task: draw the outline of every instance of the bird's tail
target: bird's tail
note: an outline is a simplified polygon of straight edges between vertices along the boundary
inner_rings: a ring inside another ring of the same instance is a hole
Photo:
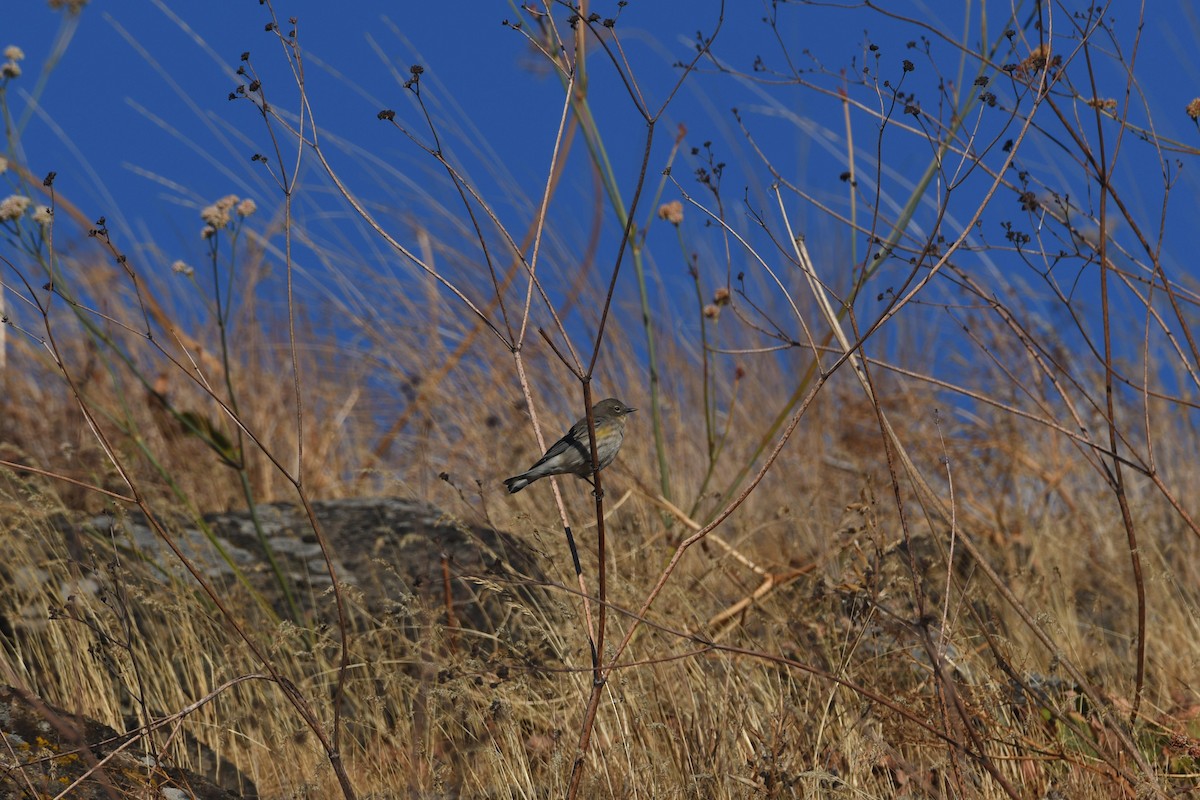
[[[520,491],[531,483],[534,478],[529,477],[529,472],[524,474],[508,478],[504,482],[509,492],[514,494]]]

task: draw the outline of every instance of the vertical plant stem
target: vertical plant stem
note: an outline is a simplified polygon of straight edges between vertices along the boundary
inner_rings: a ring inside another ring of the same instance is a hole
[[[665,499],[672,500],[672,494],[662,419],[660,370],[656,346],[656,338],[646,280],[643,250],[638,243],[638,225],[631,223],[617,184],[615,175],[600,133],[587,101],[587,81],[579,80],[573,103],[592,160],[600,171],[609,201],[623,230],[627,232],[638,289],[643,331],[646,335],[648,380],[650,395],[652,423],[659,474],[660,489]]]

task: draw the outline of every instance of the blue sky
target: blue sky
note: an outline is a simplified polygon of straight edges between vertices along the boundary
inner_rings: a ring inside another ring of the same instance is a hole
[[[296,95],[278,42],[263,30],[267,11],[254,2],[185,3],[162,0],[95,1],[85,8],[69,45],[31,111],[28,102],[64,19],[40,2],[26,0],[8,9],[2,39],[25,50],[24,75],[8,87],[14,117],[33,114],[17,154],[38,176],[54,169],[59,191],[95,216],[105,216],[128,250],[142,254],[146,270],[203,258],[198,210],[228,192],[255,198],[269,214],[279,196],[250,155],[270,147],[261,122],[247,102],[228,102],[241,52],[248,51],[274,104],[294,111]],[[446,259],[477,260],[460,204],[436,164],[375,115],[381,108],[396,108],[399,121],[424,135],[420,114],[401,85],[411,64],[423,64],[422,86],[450,154],[516,233],[524,230],[543,185],[562,102],[560,83],[541,67],[524,37],[500,24],[518,16],[508,3],[277,2],[280,20],[295,16],[307,63],[308,94],[335,162],[354,190],[402,234],[418,218],[447,240]],[[679,123],[688,126],[688,147],[711,141],[715,160],[727,163],[722,186],[733,229],[755,236],[754,209],[771,213],[770,174],[736,126],[730,108],[739,107],[758,144],[785,178],[811,195],[812,203],[791,197],[789,213],[836,289],[843,289],[866,244],[814,205],[848,214],[845,123],[837,96],[839,69],[852,75],[873,57],[868,44],[879,45],[878,74],[917,92],[922,108],[936,115],[938,79],[958,76],[959,56],[949,40],[979,41],[979,19],[963,22],[961,2],[907,3],[908,25],[867,9],[786,3],[778,7],[778,35],[762,21],[771,3],[729,2],[714,51],[724,63],[752,75],[755,55],[772,69],[785,68],[784,48],[802,70],[819,64],[827,74],[808,72],[809,87],[716,74],[710,65],[689,80],[661,124],[649,168],[652,192]],[[1157,133],[1196,147],[1198,135],[1181,109],[1200,89],[1200,70],[1190,48],[1199,26],[1191,3],[1158,4],[1147,21],[1136,67]],[[633,1],[622,11],[618,29],[649,97],[662,99],[679,73],[672,63],[690,57],[696,31],[713,31],[720,5],[711,1],[679,3]],[[327,257],[296,253],[302,281],[317,294],[355,285],[350,273],[331,282],[329,252],[354,252],[368,269],[395,270],[396,255],[363,228],[306,161],[303,200],[296,209]],[[590,96],[625,196],[633,189],[645,131],[614,71],[593,51]],[[870,177],[877,144],[886,164],[879,187],[884,208],[898,209],[930,157],[930,148],[911,136],[890,133],[879,141],[879,121],[857,112],[852,122],[861,175]],[[561,264],[586,248],[596,204],[592,170],[578,144],[551,215],[553,237],[544,256]],[[1153,151],[1129,138],[1115,174],[1153,233],[1162,199],[1160,163]],[[1020,165],[1091,211],[1097,196],[1058,148],[1052,133],[1028,140]],[[1179,275],[1194,275],[1190,226],[1198,184],[1185,166],[1167,215],[1164,262]],[[687,284],[674,235],[657,235],[650,250],[657,304],[669,307]],[[1039,292],[1037,276],[1011,254],[981,253],[966,258],[1016,291]],[[720,285],[726,274],[721,238],[705,228],[692,215],[687,244],[708,268],[707,284]],[[615,256],[620,227],[605,206],[598,257],[606,269]],[[708,202],[691,174],[706,158],[685,152],[674,171],[685,190]],[[1134,3],[1113,5],[1123,40],[1104,44],[1130,54]],[[946,223],[946,235],[955,236],[978,188],[966,187]],[[1101,96],[1124,97],[1119,74],[1101,69]],[[1002,242],[1001,217],[988,217],[980,230],[989,243]],[[728,271],[755,271],[754,259],[736,253]],[[1004,219],[1017,217],[1015,196],[998,199]],[[857,101],[880,104],[868,87],[850,87]],[[932,201],[917,213],[914,230],[933,219]],[[1091,286],[1085,267],[1067,287]],[[992,16],[988,36],[995,39],[1005,18]],[[614,14],[615,2],[592,5],[601,16]],[[877,307],[874,291],[862,300],[865,313]],[[899,262],[890,268],[899,282],[908,270]],[[931,56],[924,56],[921,35],[929,35]],[[1056,18],[1060,35],[1069,24],[1061,12]]]

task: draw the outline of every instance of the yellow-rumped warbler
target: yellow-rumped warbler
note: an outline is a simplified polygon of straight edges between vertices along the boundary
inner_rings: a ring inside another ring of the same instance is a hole
[[[590,481],[592,462],[589,442],[587,417],[576,422],[564,437],[559,440],[525,473],[506,479],[505,483],[510,493],[516,493],[538,479],[551,475],[574,474]],[[616,398],[608,398],[594,405],[592,410],[594,419],[597,455],[600,469],[608,467],[614,459],[623,442],[626,416],[637,410],[627,406]]]

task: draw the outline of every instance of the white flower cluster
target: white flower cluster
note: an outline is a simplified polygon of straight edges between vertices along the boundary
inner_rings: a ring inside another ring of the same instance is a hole
[[[31,202],[30,198],[19,195],[11,195],[0,201],[0,222],[15,220],[20,218],[30,206]]]
[[[232,220],[231,212],[235,212],[239,217],[244,218],[249,216],[257,210],[255,202],[249,198],[241,199],[231,194],[202,209],[200,213],[202,220],[206,223],[201,232],[202,239],[209,239],[220,229],[228,227]]]
[[[8,45],[3,52],[3,56],[6,60],[0,67],[0,78],[15,78],[20,76],[22,72],[19,62],[25,58],[25,54],[21,48],[15,45]]]
[[[0,222],[7,222],[20,219],[30,207],[32,203],[31,198],[21,195],[11,195],[0,201]],[[34,207],[32,219],[40,225],[45,226],[49,224],[53,217],[53,209],[48,206],[41,205]],[[7,163],[0,159],[0,172],[4,171]]]

